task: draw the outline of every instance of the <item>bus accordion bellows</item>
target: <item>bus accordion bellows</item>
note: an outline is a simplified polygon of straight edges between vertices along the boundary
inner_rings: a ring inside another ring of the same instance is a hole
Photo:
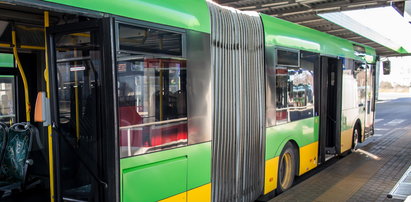
[[[374,132],[376,77],[380,62],[373,48],[260,13],[241,11],[204,0],[188,1],[183,0],[165,1],[135,0],[102,1],[94,0],[26,0],[20,1],[8,0],[0,4],[0,82],[1,92],[0,121],[8,125],[35,120],[39,132],[38,143],[49,147],[33,146],[29,155],[30,163],[20,191],[37,181],[49,188],[50,201],[246,201],[263,200],[290,189],[295,177],[306,173],[334,157],[348,154]],[[40,91],[36,109],[32,111],[29,103],[35,103],[36,93]],[[9,177],[0,169],[0,181]],[[22,82],[22,72],[27,76],[27,85]],[[19,72],[13,60],[19,58]],[[0,184],[0,190],[8,190]]]

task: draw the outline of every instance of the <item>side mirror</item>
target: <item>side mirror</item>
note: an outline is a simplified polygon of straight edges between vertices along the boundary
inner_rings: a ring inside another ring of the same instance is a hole
[[[38,92],[37,99],[36,98],[34,117],[34,121],[37,122],[43,123],[43,126],[49,126],[51,123],[51,115],[50,104],[49,100],[46,96],[46,93],[44,92]]]
[[[367,64],[361,63],[355,63],[355,71],[361,71],[365,69],[366,65]]]
[[[391,70],[390,63],[390,61],[384,61],[383,64],[383,75],[389,75]]]

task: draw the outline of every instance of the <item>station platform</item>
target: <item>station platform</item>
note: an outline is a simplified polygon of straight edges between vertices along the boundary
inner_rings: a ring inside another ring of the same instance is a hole
[[[398,199],[388,199],[387,195],[396,184],[411,165],[411,97],[380,101],[377,105],[376,125],[375,135],[360,145],[359,149],[345,157],[338,159],[333,159],[303,176],[296,179],[297,184],[289,190],[273,198],[270,202],[279,201],[377,201],[403,201]]]

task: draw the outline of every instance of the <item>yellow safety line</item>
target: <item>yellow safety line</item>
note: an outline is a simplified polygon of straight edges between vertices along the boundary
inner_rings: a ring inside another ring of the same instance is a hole
[[[50,202],[54,202],[54,170],[53,151],[53,147],[52,140],[53,142],[52,133],[52,125],[48,125],[48,143],[49,163],[49,173],[50,193]],[[46,30],[49,25],[49,13],[48,11],[44,11],[44,28],[45,48],[45,67],[44,76],[46,83],[46,90],[47,96],[49,99],[51,95],[49,77],[49,69],[48,58],[47,37]]]
[[[26,115],[26,121],[29,122],[30,122],[30,104],[29,97],[27,80],[22,66],[19,58],[16,43],[16,33],[13,29],[12,34],[13,53],[18,67],[18,68],[23,81],[24,91],[25,97]]]

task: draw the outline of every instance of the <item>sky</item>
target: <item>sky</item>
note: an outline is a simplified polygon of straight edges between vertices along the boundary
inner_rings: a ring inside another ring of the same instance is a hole
[[[383,7],[339,12],[325,13],[318,15],[341,26],[351,30],[358,34],[377,42],[394,50],[399,50],[401,47],[411,54],[411,26],[408,16],[404,17],[400,14],[391,6]]]

